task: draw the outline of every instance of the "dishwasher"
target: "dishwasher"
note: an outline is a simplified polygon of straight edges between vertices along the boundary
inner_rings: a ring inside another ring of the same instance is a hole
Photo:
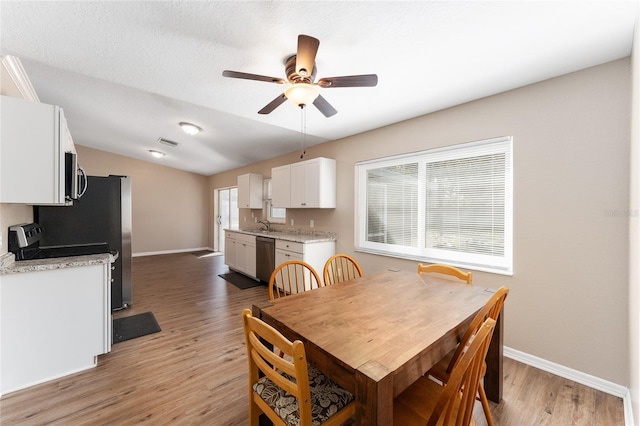
[[[262,281],[269,282],[270,277],[275,267],[275,238],[256,236],[256,277]]]

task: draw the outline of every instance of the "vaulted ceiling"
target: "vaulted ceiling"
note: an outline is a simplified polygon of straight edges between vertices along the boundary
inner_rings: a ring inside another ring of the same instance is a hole
[[[296,51],[298,34],[308,34],[321,40],[317,55],[317,77],[377,73],[379,81],[375,88],[322,88],[321,93],[339,112],[328,119],[312,106],[306,109],[306,145],[311,145],[344,137],[627,56],[631,53],[633,32],[639,9],[637,1],[428,1],[420,2],[388,1],[223,2],[213,1],[56,1],[34,2],[1,0],[0,5],[0,54],[19,57],[42,102],[63,106],[74,143],[205,175],[209,175],[296,150],[301,146],[302,113],[288,101],[266,116],[256,112],[284,91],[282,85],[222,77],[223,69],[285,78],[284,60]],[[204,130],[196,136],[184,135],[177,123],[183,121],[195,123]],[[158,160],[150,158],[149,149],[164,151],[166,156]],[[177,148],[157,143],[159,137],[178,142]]]

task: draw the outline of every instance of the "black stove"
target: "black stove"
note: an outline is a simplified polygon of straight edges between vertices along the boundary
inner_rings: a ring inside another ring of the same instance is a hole
[[[39,245],[40,240],[45,230],[36,223],[17,225],[9,227],[9,235],[8,250],[14,254],[16,260],[23,260],[44,259],[110,253],[116,256],[117,252],[111,250],[108,244],[104,242],[88,244],[49,246],[44,247]]]

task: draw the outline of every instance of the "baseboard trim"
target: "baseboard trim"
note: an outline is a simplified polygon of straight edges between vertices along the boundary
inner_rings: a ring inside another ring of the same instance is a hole
[[[599,378],[577,370],[572,369],[526,353],[508,347],[504,347],[503,352],[504,356],[558,376],[609,394],[618,397],[622,398],[623,402],[625,422],[625,426],[634,426],[633,415],[630,391],[627,387]]]
[[[201,247],[197,248],[193,248],[173,250],[161,251],[147,252],[143,252],[133,253],[131,257],[140,257],[157,255],[172,254],[180,253],[197,251],[206,250],[214,250],[209,247]]]

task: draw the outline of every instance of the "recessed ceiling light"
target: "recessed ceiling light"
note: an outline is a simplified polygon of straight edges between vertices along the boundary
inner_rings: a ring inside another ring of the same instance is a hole
[[[195,135],[202,131],[202,128],[194,124],[186,122],[180,122],[179,124],[184,132],[188,134],[189,135]]]
[[[159,151],[153,150],[149,150],[149,153],[155,158],[161,158],[165,156],[165,153]]]

